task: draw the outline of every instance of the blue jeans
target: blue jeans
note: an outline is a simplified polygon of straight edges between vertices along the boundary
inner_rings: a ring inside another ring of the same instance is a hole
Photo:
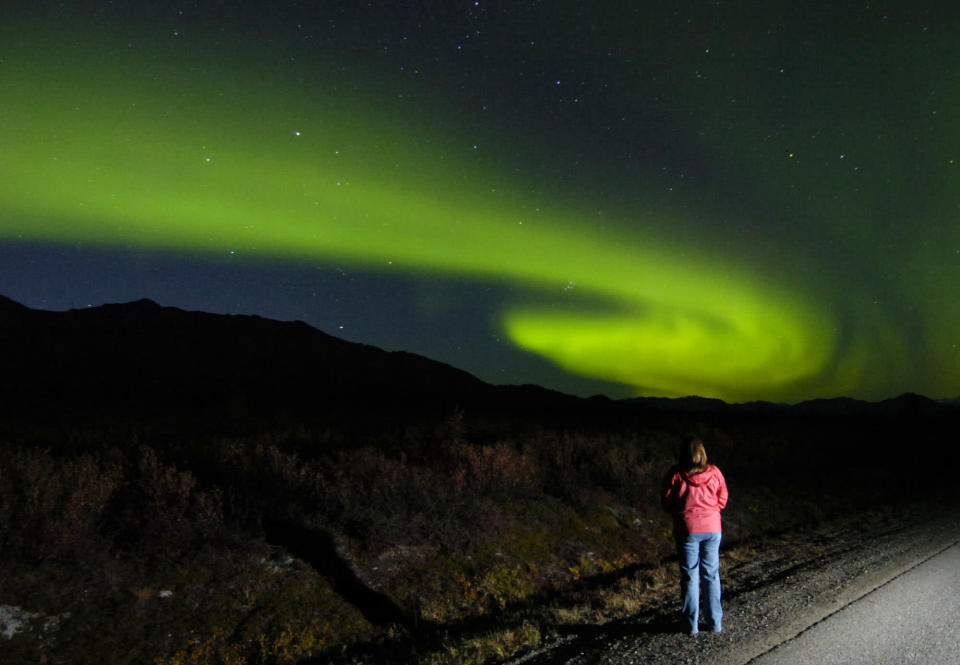
[[[700,601],[700,581],[702,578],[706,603],[704,614],[705,628],[719,633],[722,629],[721,587],[719,573],[719,549],[722,532],[679,534],[676,539],[681,573],[681,596],[683,600],[682,613],[689,633],[694,634],[698,632]]]

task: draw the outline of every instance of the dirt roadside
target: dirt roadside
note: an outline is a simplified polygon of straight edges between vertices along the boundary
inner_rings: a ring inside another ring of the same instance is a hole
[[[599,663],[614,665],[663,665],[681,663],[721,665],[742,665],[927,559],[960,541],[960,508],[926,505],[889,508],[856,515],[800,532],[783,534],[754,544],[742,544],[721,553],[724,590],[724,633],[718,635],[703,633],[694,638],[681,633],[676,618],[676,598],[667,599],[637,616],[571,631],[566,637],[512,662],[516,665],[581,665]]]

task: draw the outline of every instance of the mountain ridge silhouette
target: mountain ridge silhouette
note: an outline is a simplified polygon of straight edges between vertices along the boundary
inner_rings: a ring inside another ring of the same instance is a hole
[[[287,413],[295,416],[323,420],[387,413],[441,417],[458,408],[500,411],[533,411],[601,413],[684,412],[755,414],[780,412],[827,415],[928,414],[957,408],[957,400],[936,401],[910,393],[878,403],[843,398],[819,399],[788,405],[760,401],[740,404],[693,396],[675,399],[648,397],[612,400],[603,396],[580,398],[537,386],[495,386],[453,366],[405,351],[390,351],[338,338],[300,321],[278,321],[254,315],[216,314],[164,306],[148,299],[57,312],[30,308],[0,294],[0,369],[6,378],[0,385],[1,413],[26,417],[84,415],[106,418],[119,412],[134,418],[164,418],[164,414],[193,413],[197,420]]]

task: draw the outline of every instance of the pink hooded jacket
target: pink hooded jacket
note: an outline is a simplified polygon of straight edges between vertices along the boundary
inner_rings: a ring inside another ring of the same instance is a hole
[[[706,469],[699,473],[690,474],[676,466],[670,469],[665,478],[661,497],[663,508],[674,515],[674,529],[677,534],[721,532],[720,512],[727,504],[728,492],[724,477],[716,466],[708,465]]]

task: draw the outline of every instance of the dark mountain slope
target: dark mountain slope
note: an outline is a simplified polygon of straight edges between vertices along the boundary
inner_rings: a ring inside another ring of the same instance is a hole
[[[148,300],[60,312],[33,310],[0,295],[0,418],[48,423],[94,420],[100,422],[151,421],[222,430],[285,419],[289,422],[340,425],[348,422],[353,431],[367,424],[428,422],[447,417],[454,409],[544,421],[560,426],[602,422],[607,428],[657,420],[680,432],[689,418],[723,422],[747,418],[878,417],[928,416],[956,412],[955,406],[910,394],[876,404],[843,398],[810,401],[794,406],[759,402],[737,405],[701,398],[641,398],[615,401],[600,397],[582,399],[535,386],[493,386],[448,365],[406,352],[391,352],[339,339],[299,322],[280,322],[255,316],[211,314],[161,306]]]
[[[314,420],[337,419],[358,412],[395,412],[414,407],[441,414],[461,402],[488,401],[494,388],[463,371],[413,354],[383,350],[334,338],[301,322],[278,322],[254,316],[217,315],[160,306],[148,300],[62,312],[35,311],[4,298],[0,303],[0,371],[5,379],[0,386],[0,412],[28,417],[78,415],[105,417],[122,413],[135,417],[163,417],[166,413],[225,418],[288,413]]]

